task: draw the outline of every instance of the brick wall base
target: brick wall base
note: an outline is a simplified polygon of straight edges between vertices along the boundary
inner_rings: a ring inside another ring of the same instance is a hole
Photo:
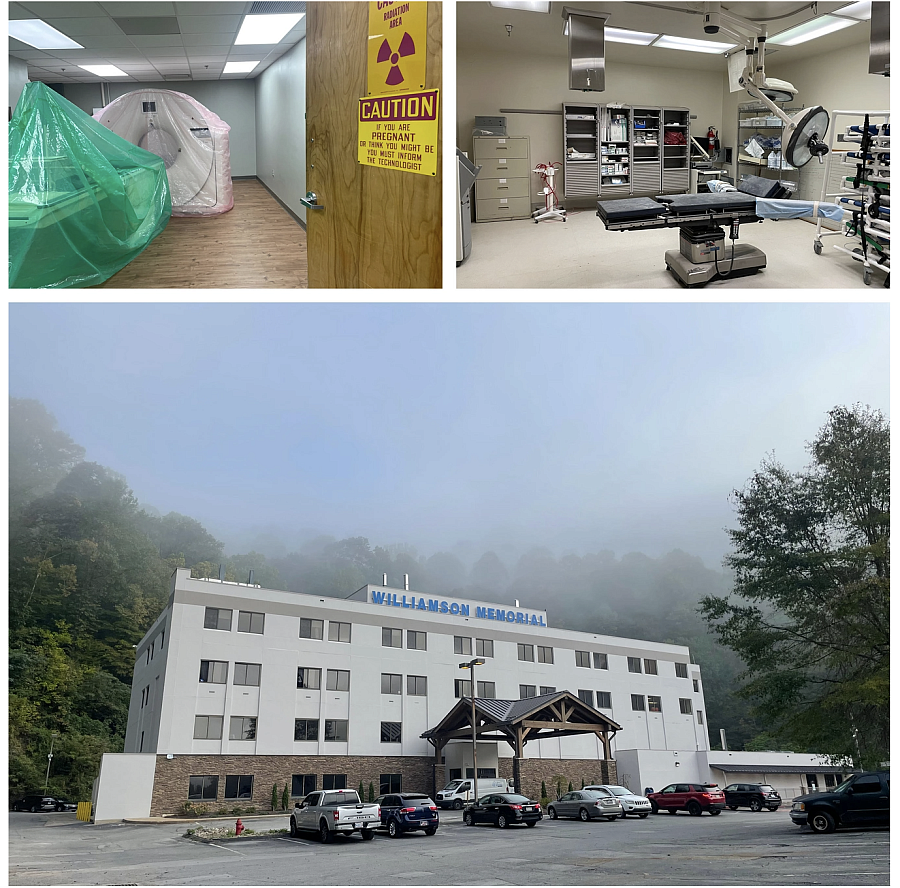
[[[582,785],[599,784],[616,784],[618,779],[615,760],[579,759],[556,760],[552,759],[524,759],[520,760],[521,792],[530,798],[539,800],[541,796],[541,783],[545,784],[548,797],[552,800],[557,797],[557,785],[562,793],[567,792],[570,781],[574,789],[580,789]],[[513,758],[499,758],[499,776],[513,781]]]
[[[445,785],[443,766],[432,767],[433,758],[416,756],[370,757],[353,756],[177,755],[171,759],[161,755],[157,757],[150,816],[181,813],[188,798],[190,776],[218,776],[218,794],[216,800],[190,800],[195,807],[205,806],[207,813],[215,813],[222,809],[229,813],[233,807],[247,808],[254,807],[260,812],[271,811],[272,784],[277,786],[279,805],[285,783],[291,788],[292,774],[316,774],[316,788],[323,788],[323,774],[345,774],[347,789],[357,789],[361,780],[367,798],[370,781],[377,796],[381,774],[402,774],[402,789],[409,791],[432,793]],[[226,775],[253,775],[252,799],[224,799]]]

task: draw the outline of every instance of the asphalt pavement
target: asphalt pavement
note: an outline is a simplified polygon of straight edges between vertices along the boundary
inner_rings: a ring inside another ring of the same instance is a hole
[[[9,813],[9,884],[14,886],[55,885],[404,885],[751,885],[889,885],[889,829],[847,830],[821,836],[793,825],[786,812],[725,811],[719,816],[661,815],[608,822],[545,819],[534,828],[465,827],[460,812],[443,811],[439,832],[431,838],[418,831],[393,840],[380,832],[372,843],[355,836],[322,846],[312,835],[293,840],[288,835],[202,844],[183,837],[186,830],[197,823],[223,825],[222,820],[87,825],[76,820],[74,814]],[[247,827],[258,831],[288,827],[286,815],[242,819]]]

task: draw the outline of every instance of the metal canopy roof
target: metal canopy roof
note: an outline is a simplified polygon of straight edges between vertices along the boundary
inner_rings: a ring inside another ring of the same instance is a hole
[[[792,765],[766,765],[718,764],[709,763],[709,767],[728,773],[779,774],[804,774],[808,773],[827,774],[844,774],[857,773],[859,769],[848,767],[817,765],[806,765],[802,764]]]

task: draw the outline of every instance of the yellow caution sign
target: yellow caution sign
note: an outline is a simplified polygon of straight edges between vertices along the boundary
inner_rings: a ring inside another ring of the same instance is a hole
[[[436,176],[439,115],[439,89],[359,99],[358,140],[358,163],[384,168],[432,176]]]
[[[82,821],[89,822],[91,816],[92,802],[79,802],[77,805],[76,816],[77,820]]]
[[[373,95],[420,90],[425,88],[427,24],[427,3],[422,0],[410,0],[406,2],[383,2],[369,2],[368,65],[367,95]]]

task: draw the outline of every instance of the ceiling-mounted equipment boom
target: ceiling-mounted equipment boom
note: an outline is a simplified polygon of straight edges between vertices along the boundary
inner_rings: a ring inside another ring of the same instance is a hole
[[[790,116],[774,103],[794,100],[797,91],[791,82],[765,77],[765,51],[767,36],[767,26],[736,15],[722,8],[719,2],[704,3],[704,30],[708,35],[723,32],[743,45],[743,66],[731,90],[743,89],[760,101],[784,123],[787,145],[784,151],[784,159],[793,166],[802,167],[815,155],[820,162],[829,149],[824,140],[829,121],[828,112],[818,105]]]
[[[605,45],[604,28],[610,14],[565,7],[562,11],[562,16],[566,23],[564,31],[568,38],[569,70],[569,89],[585,91],[605,91]]]

